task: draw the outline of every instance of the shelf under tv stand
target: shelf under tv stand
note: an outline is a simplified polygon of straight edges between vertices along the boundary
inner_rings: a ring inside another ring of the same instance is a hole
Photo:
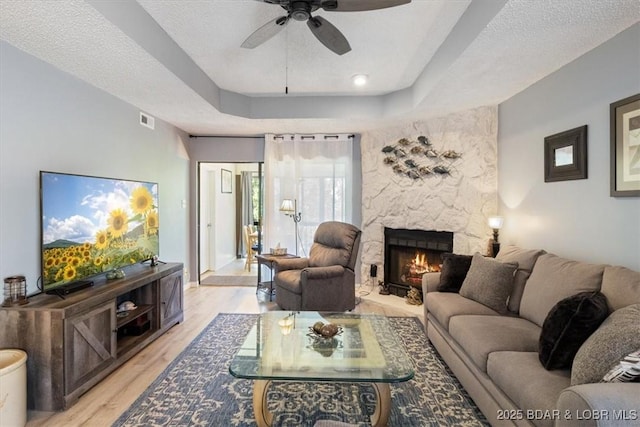
[[[92,287],[67,295],[62,299],[55,295],[40,294],[30,298],[27,305],[0,308],[0,348],[21,348],[27,352],[27,402],[30,409],[46,411],[63,410],[74,404],[80,396],[137,353],[183,319],[183,263],[168,263],[151,267],[140,264],[126,268],[126,278],[107,281],[103,278],[95,279]],[[137,308],[118,318],[117,306],[125,301],[133,301]]]
[[[136,309],[126,312],[122,312],[127,316],[121,317],[119,312],[117,315],[117,328],[123,327],[139,318],[145,314],[151,312],[155,307],[151,303],[147,305],[139,305]]]

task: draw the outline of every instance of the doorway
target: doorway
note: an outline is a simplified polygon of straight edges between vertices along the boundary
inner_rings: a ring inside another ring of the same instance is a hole
[[[197,252],[198,284],[237,285],[256,286],[257,265],[246,265],[247,249],[243,234],[243,226],[251,226],[256,231],[258,247],[262,246],[262,229],[264,209],[263,196],[264,192],[263,175],[263,163],[231,163],[199,162],[198,167],[198,247]]]

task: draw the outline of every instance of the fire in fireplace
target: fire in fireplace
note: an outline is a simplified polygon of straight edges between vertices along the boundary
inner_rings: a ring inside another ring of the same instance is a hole
[[[428,272],[440,271],[442,253],[453,251],[453,233],[444,231],[398,229],[385,228],[384,233],[385,240],[384,251],[385,262],[384,267],[384,282],[390,293],[403,297],[407,295],[411,288],[416,288],[421,294],[422,275]]]

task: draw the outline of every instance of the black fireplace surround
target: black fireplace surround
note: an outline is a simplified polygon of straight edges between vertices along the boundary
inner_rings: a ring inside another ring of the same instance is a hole
[[[390,293],[402,297],[406,296],[412,286],[421,292],[422,275],[427,272],[439,271],[442,263],[441,253],[453,252],[453,232],[443,231],[405,229],[394,229],[385,227],[384,232],[384,282]]]

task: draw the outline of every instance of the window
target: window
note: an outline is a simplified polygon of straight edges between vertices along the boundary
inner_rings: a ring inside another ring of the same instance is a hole
[[[291,217],[279,212],[280,203],[284,199],[295,199],[301,219],[298,225],[298,247],[304,257],[313,241],[313,236],[318,225],[326,221],[336,221],[351,222],[351,194],[352,143],[351,138],[345,135],[328,139],[321,135],[313,137],[285,136],[277,139],[272,135],[266,138],[265,157],[265,177],[268,184],[265,191],[266,208],[269,213],[266,240],[269,244],[280,244],[289,249],[289,253],[294,253],[296,245],[295,227]]]

